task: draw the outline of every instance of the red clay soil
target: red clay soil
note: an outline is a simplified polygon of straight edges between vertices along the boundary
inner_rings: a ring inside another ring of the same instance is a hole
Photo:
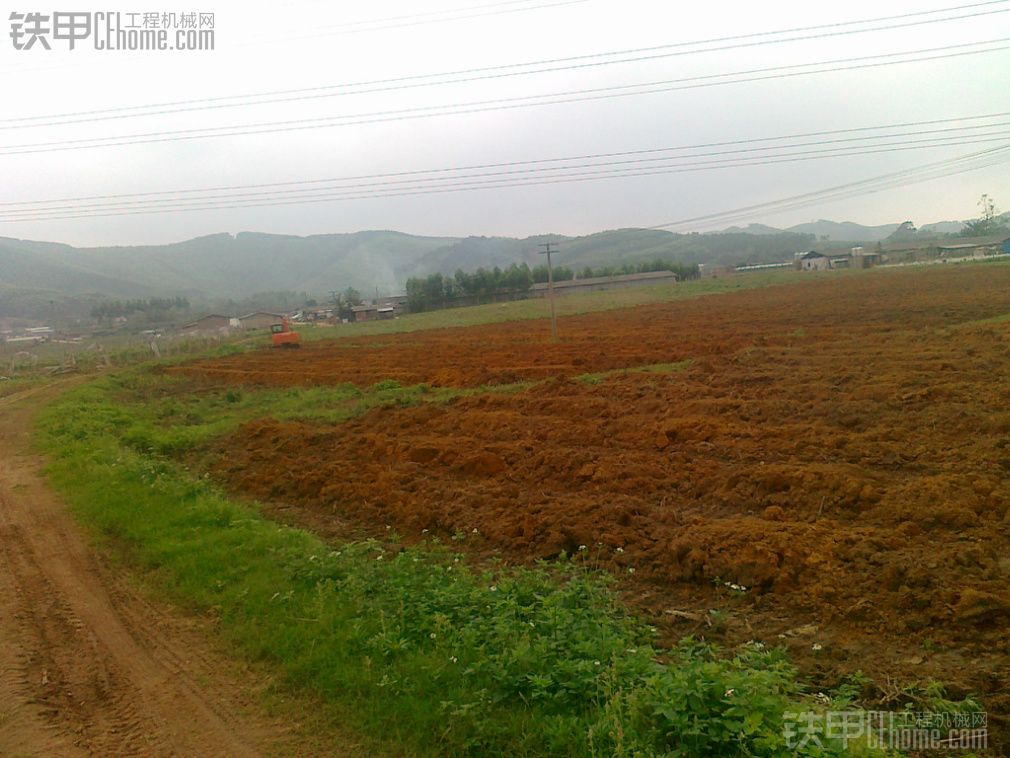
[[[288,507],[289,517],[327,533],[329,524],[390,525],[413,541],[423,534],[467,533],[463,547],[521,562],[572,551],[618,573],[628,594],[669,623],[667,635],[713,631],[702,621],[713,608],[727,613],[729,641],[753,638],[787,645],[803,668],[824,680],[853,669],[906,681],[940,677],[957,691],[979,691],[997,720],[1010,711],[1010,321],[977,322],[1010,312],[1010,266],[972,266],[940,270],[853,275],[564,320],[560,346],[540,335],[545,325],[514,324],[388,337],[382,347],[319,346],[301,351],[296,369],[279,370],[288,357],[266,353],[200,364],[190,371],[262,382],[370,382],[387,377],[464,386],[549,375],[549,380],[517,394],[482,394],[408,408],[382,408],[337,426],[260,419],[227,441],[215,470],[236,492]],[[683,359],[694,358],[688,369],[668,374],[620,373],[592,386],[567,377],[572,374]]]
[[[802,286],[779,286],[563,318],[560,343],[549,343],[549,322],[524,320],[470,328],[453,328],[378,336],[345,338],[306,344],[299,351],[267,350],[194,362],[168,369],[174,373],[238,383],[283,386],[323,385],[350,382],[364,387],[389,378],[405,384],[427,383],[434,386],[469,387],[603,371],[726,353],[766,340],[780,340],[800,327],[810,336],[857,330],[862,332],[889,331],[908,323],[924,327],[987,317],[1010,311],[1006,292],[1007,272],[990,268],[958,267],[958,271],[879,271],[871,275],[817,276]]]

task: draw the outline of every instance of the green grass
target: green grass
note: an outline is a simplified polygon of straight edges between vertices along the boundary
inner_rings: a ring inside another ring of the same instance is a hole
[[[961,322],[949,328],[957,329],[981,326],[992,324],[1001,324],[1010,321],[1010,313],[1007,313],[987,318]]]
[[[372,540],[336,545],[261,517],[254,505],[233,501],[208,480],[186,470],[177,457],[235,429],[245,419],[266,415],[334,422],[383,404],[442,401],[445,393],[385,382],[363,391],[347,386],[321,389],[187,392],[184,384],[157,373],[135,371],[72,390],[42,412],[39,439],[52,458],[50,477],[95,535],[124,556],[170,598],[197,613],[211,614],[238,653],[279,671],[288,690],[314,694],[356,721],[350,726],[411,753],[429,755],[685,755],[786,755],[781,716],[787,710],[817,710],[824,707],[806,696],[784,654],[752,645],[723,653],[689,640],[673,650],[657,649],[652,630],[617,601],[605,577],[589,569],[581,551],[566,561],[527,568],[472,563],[459,551],[469,537],[461,534],[444,546],[435,540],[407,549]],[[801,755],[841,755],[839,744],[822,751],[800,751]]]
[[[82,372],[149,363],[172,364],[205,354],[222,355],[262,348],[270,344],[269,329],[237,333],[224,337],[192,337],[158,341],[162,359],[156,360],[148,340],[136,334],[113,334],[92,338],[80,343],[46,343],[29,349],[38,358],[35,366],[24,360],[13,373],[19,376],[33,376],[53,366],[72,363]],[[429,329],[471,326],[508,321],[540,319],[548,316],[546,299],[535,299],[408,314],[393,320],[331,326],[294,325],[305,344],[328,339],[333,345],[354,348],[358,345],[340,342],[344,337],[380,335]],[[596,311],[609,310],[792,282],[804,278],[798,271],[775,271],[695,280],[678,283],[564,295],[557,298],[558,315],[565,316]],[[0,350],[0,363],[6,357]]]
[[[424,403],[443,403],[454,397],[486,393],[490,388],[481,387],[461,389],[433,388],[425,384],[403,386],[392,380],[385,380],[362,390],[349,382],[333,386],[281,388],[209,387],[200,392],[194,392],[188,379],[146,369],[141,369],[110,377],[102,385],[116,401],[130,408],[129,421],[119,432],[120,443],[147,454],[171,456],[197,448],[234,431],[242,424],[268,415],[278,420],[295,420],[322,423],[334,423],[346,420],[379,406],[409,406]],[[492,390],[499,394],[518,392],[533,386],[532,381],[496,386]]]
[[[561,295],[556,298],[557,315],[564,316],[617,309],[796,282],[810,279],[809,274],[788,270],[775,270],[685,281],[681,283],[656,285]],[[525,300],[439,310],[405,315],[396,319],[307,329],[299,326],[306,341],[356,335],[377,335],[433,329],[481,325],[490,323],[548,318],[549,312],[548,301],[544,298],[533,298]]]
[[[42,386],[49,381],[48,377],[38,374],[34,374],[29,376],[13,377],[14,378],[3,377],[0,381],[0,399],[37,386]]]
[[[575,380],[592,385],[599,384],[611,377],[640,373],[667,374],[685,370],[693,361],[689,359],[684,361],[642,365],[637,367],[616,369],[602,372],[588,373],[575,376]]]
[[[827,277],[873,276],[927,272],[935,267],[931,265],[889,265],[864,269],[844,269],[813,273],[786,269],[739,273],[713,278],[704,278],[671,284],[661,284],[629,288],[560,295],[556,298],[558,316],[568,316],[591,312],[611,310],[771,286],[820,281]],[[546,319],[550,313],[546,298],[534,298],[526,300],[441,310],[405,315],[393,320],[350,324],[321,328],[298,327],[307,341],[359,335],[376,335],[432,329],[471,326],[507,321]],[[1002,258],[963,262],[959,265],[1010,266],[1010,259]]]
[[[823,711],[824,700],[809,697],[783,653],[752,645],[722,652],[689,640],[671,650],[657,648],[652,630],[618,601],[606,577],[591,570],[580,552],[566,561],[518,569],[465,558],[466,534],[443,545],[434,540],[401,551],[392,532],[388,540],[328,544],[309,533],[277,524],[261,515],[256,505],[233,500],[188,464],[248,420],[265,417],[335,424],[380,406],[443,402],[462,394],[525,391],[532,383],[454,391],[385,381],[363,390],[352,386],[281,389],[193,389],[191,384],[151,368],[125,372],[69,392],[41,414],[38,440],[51,456],[51,475],[82,522],[170,598],[194,612],[213,616],[237,653],[281,675],[282,692],[311,694],[361,733],[412,755],[679,755],[683,756],[788,755],[782,731],[784,711]],[[567,315],[804,280],[809,274],[779,271],[678,284],[559,297],[559,312]],[[392,321],[303,330],[304,339],[366,335],[544,317],[546,301],[531,300],[411,315]],[[261,345],[267,337],[256,333],[214,349],[223,355]],[[946,704],[940,688],[905,690],[905,700]],[[853,686],[832,693],[831,707],[851,707]],[[640,367],[637,371],[668,373],[683,369],[687,362]],[[842,755],[841,746],[833,742],[823,750],[799,751],[800,755]],[[579,380],[600,383],[623,370],[580,376]],[[163,357],[159,366],[184,359],[184,354]],[[845,755],[882,754],[850,747]],[[867,272],[832,272],[842,277]]]

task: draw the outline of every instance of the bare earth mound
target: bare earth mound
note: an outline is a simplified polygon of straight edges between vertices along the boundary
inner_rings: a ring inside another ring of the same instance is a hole
[[[802,667],[824,679],[856,669],[905,681],[933,677],[983,694],[995,720],[1010,712],[1010,536],[1010,322],[985,320],[1010,313],[1010,267],[972,266],[952,270],[881,272],[573,318],[562,322],[562,343],[550,344],[543,323],[525,323],[384,337],[381,346],[362,339],[304,349],[297,357],[263,353],[186,366],[181,371],[209,378],[272,384],[399,381],[464,386],[529,379],[548,379],[517,395],[483,394],[409,408],[384,408],[336,426],[259,420],[228,441],[216,470],[237,492],[287,507],[287,517],[331,534],[349,523],[373,530],[390,524],[408,539],[465,532],[467,548],[521,562],[573,551],[617,573],[627,594],[666,622],[665,633],[713,632],[711,608],[727,615],[726,638],[787,644]],[[683,371],[615,374],[593,384],[572,379],[577,374],[692,359]]]

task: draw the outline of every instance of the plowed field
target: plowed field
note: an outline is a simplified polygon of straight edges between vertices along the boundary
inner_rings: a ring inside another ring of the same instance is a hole
[[[464,533],[463,548],[520,562],[571,552],[614,572],[628,595],[665,622],[661,630],[672,637],[693,633],[786,644],[802,667],[825,680],[862,668],[886,690],[886,676],[901,681],[940,678],[958,692],[981,692],[995,720],[1010,712],[1010,341],[1010,275],[1008,265],[979,265],[819,277],[804,283],[563,319],[560,344],[550,343],[547,322],[527,322],[323,343],[295,352],[265,351],[180,367],[179,372],[216,381],[279,385],[350,382],[365,385],[385,379],[461,388],[542,379],[517,393],[477,392],[438,404],[378,409],[338,426],[259,419],[226,442],[215,472],[238,492],[284,507],[288,517],[329,534],[351,524],[379,530],[389,524],[408,540]],[[647,372],[613,370],[689,361],[688,365]]]

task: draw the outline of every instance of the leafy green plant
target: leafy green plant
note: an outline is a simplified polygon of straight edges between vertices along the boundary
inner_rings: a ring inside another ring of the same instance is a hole
[[[753,645],[727,654],[690,640],[670,651],[655,646],[655,632],[620,603],[607,577],[593,571],[589,548],[572,560],[523,568],[473,564],[455,550],[472,535],[444,547],[434,540],[405,548],[372,540],[330,546],[312,534],[265,520],[253,506],[229,499],[211,481],[193,476],[171,454],[231,430],[243,420],[266,413],[299,414],[314,403],[336,418],[348,418],[365,406],[439,392],[390,384],[362,391],[352,387],[250,391],[231,402],[220,390],[185,395],[167,378],[139,372],[103,380],[68,393],[41,414],[40,441],[52,456],[51,475],[83,521],[118,548],[174,600],[218,619],[220,629],[241,654],[274,666],[290,689],[306,690],[355,714],[362,732],[389,740],[418,755],[784,755],[783,712],[812,708],[783,654]],[[833,745],[816,755],[841,754]]]

